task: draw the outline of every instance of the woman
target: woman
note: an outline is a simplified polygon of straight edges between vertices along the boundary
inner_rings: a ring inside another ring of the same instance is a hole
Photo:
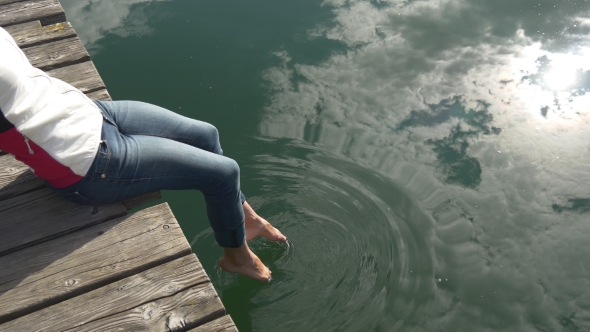
[[[9,34],[0,27],[0,148],[26,164],[59,195],[82,204],[107,204],[158,190],[175,189],[196,189],[203,193],[206,201],[208,217],[217,242],[224,248],[224,255],[218,263],[225,271],[239,273],[263,281],[269,280],[271,272],[248,247],[246,241],[260,235],[274,241],[286,241],[285,237],[251,208],[240,191],[239,168],[235,161],[223,156],[216,128],[210,124],[184,117],[154,105],[130,101],[92,101],[77,89],[34,68]]]

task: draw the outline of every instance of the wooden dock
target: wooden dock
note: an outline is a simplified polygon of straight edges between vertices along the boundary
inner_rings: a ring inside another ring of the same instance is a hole
[[[191,249],[166,202],[130,215],[126,211],[161,198],[158,192],[131,200],[103,206],[82,206],[65,200],[54,194],[20,162],[0,151],[0,331],[237,331],[204,270]],[[84,46],[69,23],[58,0],[0,0],[0,25],[10,33],[34,66],[73,85],[94,99],[111,100],[109,95]]]

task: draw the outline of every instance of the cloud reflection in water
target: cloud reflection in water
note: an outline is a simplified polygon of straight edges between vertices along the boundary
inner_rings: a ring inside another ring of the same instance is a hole
[[[336,53],[319,64],[299,64],[285,49],[275,53],[283,63],[264,72],[272,93],[259,129],[263,136],[302,140],[345,155],[384,174],[410,191],[435,222],[434,255],[434,278],[450,281],[436,284],[428,317],[414,323],[425,330],[572,330],[589,328],[590,282],[590,225],[587,221],[590,192],[588,126],[590,77],[588,59],[590,51],[590,3],[463,0],[421,1],[390,1],[326,0],[323,5],[333,7],[334,21],[309,32],[309,37],[333,39],[348,46],[346,53]],[[390,317],[399,317],[398,313],[384,313],[384,323]],[[432,200],[433,192],[441,197]],[[415,179],[417,167],[421,176]]]
[[[149,3],[165,1],[170,0],[123,0],[111,1],[101,0],[97,1],[89,0],[61,0],[62,5],[67,11],[67,18],[76,28],[77,34],[84,42],[87,49],[91,52],[96,51],[99,40],[109,33],[125,37],[133,35],[140,36],[152,32],[151,25],[143,11]],[[151,15],[150,20],[156,18],[159,16]]]

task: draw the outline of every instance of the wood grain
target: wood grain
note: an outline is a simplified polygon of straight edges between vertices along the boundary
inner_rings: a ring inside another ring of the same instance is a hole
[[[66,234],[126,215],[126,208],[121,202],[108,205],[92,206],[80,205],[60,197],[47,188],[43,188],[8,200],[0,201],[0,249],[0,257],[10,253],[57,237]]]
[[[193,329],[187,330],[190,332],[236,332],[238,331],[233,321],[229,315],[227,315],[212,321]]]
[[[225,315],[225,310],[211,283],[207,282],[182,291],[172,296],[162,298],[116,314],[110,315],[67,331],[111,331],[115,330],[124,331],[150,331],[167,332],[184,331],[189,328],[203,324]]]
[[[186,293],[199,296],[210,304],[202,308],[210,312],[218,312],[223,311],[206,274],[198,260],[193,253],[164,264],[150,269],[60,303],[7,323],[0,326],[0,330],[47,331],[61,331],[74,328],[80,330],[114,330],[120,318],[126,316],[139,318],[146,321],[144,326],[154,325],[166,317],[166,312],[182,311],[185,306],[194,312],[196,300],[185,297]],[[177,303],[176,307],[168,305],[176,299],[185,300]],[[109,326],[97,321],[105,319],[109,322]],[[122,319],[128,322],[138,319]],[[128,331],[133,329],[125,328],[123,330]]]
[[[16,2],[22,1],[24,0],[0,0],[0,6],[3,5],[4,5]]]
[[[58,0],[31,0],[27,1],[20,1],[7,4],[0,6],[0,26],[6,26],[40,20],[42,25],[58,22],[66,22],[65,14],[61,5]]]
[[[22,49],[29,61],[33,66],[45,71],[71,65],[78,63],[89,61],[90,57],[84,46],[78,37],[64,39]]]
[[[36,24],[30,26],[24,27],[12,32],[8,31],[21,49],[24,48],[36,45],[69,38],[75,37],[76,33],[69,22],[58,23],[42,27],[41,26],[39,21],[34,21],[34,23],[39,23],[38,27]]]
[[[108,101],[112,100],[110,95],[109,94],[106,89],[102,89],[104,90],[100,90],[92,92],[86,94],[90,99],[97,100],[103,100]]]
[[[135,214],[103,223],[0,257],[0,323],[22,316],[105,285],[185,255],[190,254],[191,249],[172,213],[169,208],[168,204],[164,203],[141,211]]]
[[[20,195],[39,189],[46,187],[45,183],[34,175],[29,169],[29,167],[15,159],[10,155],[0,156],[0,200],[11,198]]]
[[[41,21],[35,20],[37,21],[34,21],[18,24],[5,27],[4,28],[7,32],[13,36],[14,36],[15,33],[19,33],[22,30],[26,30],[36,28],[41,28],[42,26],[40,22]]]
[[[90,60],[82,63],[76,64],[47,71],[46,73],[51,76],[66,82],[78,89],[84,93],[94,92],[95,91],[105,89],[105,85],[94,65]]]

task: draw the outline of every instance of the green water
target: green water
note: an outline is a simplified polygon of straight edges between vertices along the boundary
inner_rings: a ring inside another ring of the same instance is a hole
[[[267,285],[223,272],[215,265],[221,254],[208,227],[202,196],[195,192],[163,192],[163,199],[168,202],[240,331],[590,331],[590,142],[590,62],[590,3],[585,1],[473,0],[360,0],[240,1],[133,0],[119,1],[62,0],[66,12],[91,54],[113,98],[147,101],[218,126],[224,152],[238,161],[242,171],[242,188],[252,206],[287,235],[290,246],[255,239],[250,246],[273,271],[273,281]]]

